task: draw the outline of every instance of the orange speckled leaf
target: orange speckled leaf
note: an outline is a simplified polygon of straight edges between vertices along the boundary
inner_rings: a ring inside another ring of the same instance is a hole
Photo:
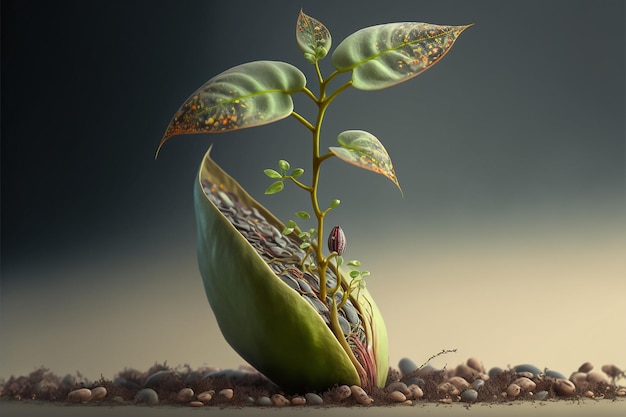
[[[301,10],[297,21],[296,32],[296,39],[299,47],[303,53],[308,54],[313,57],[313,60],[322,59],[331,48],[332,39],[329,30],[319,21],[307,15]]]
[[[366,131],[356,130],[349,130],[341,133],[338,137],[338,141],[341,147],[330,147],[329,150],[336,156],[346,162],[367,170],[381,174],[393,181],[402,194],[400,186],[396,177],[392,162],[386,150],[380,141],[374,136]]]

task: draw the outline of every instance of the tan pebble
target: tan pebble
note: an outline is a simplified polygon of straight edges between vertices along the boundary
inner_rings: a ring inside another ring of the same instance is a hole
[[[412,384],[407,387],[409,392],[406,396],[407,398],[412,399],[418,399],[424,396],[423,390],[416,384]]]
[[[479,376],[480,372],[467,365],[463,364],[461,364],[456,367],[455,372],[454,371],[455,376],[461,377],[467,380],[471,380],[473,381],[475,379]],[[454,376],[449,376],[452,377]]]
[[[364,405],[370,405],[373,401],[362,388],[356,385],[352,385],[350,388],[353,396],[358,403]]]
[[[340,385],[335,391],[335,393],[337,400],[341,401],[351,396],[352,392],[349,386],[347,385]]]
[[[413,404],[413,402],[409,399],[408,399],[400,404],[403,404],[401,405],[412,406]]]
[[[215,392],[214,390],[208,390],[210,391],[205,391],[197,395],[197,400],[205,403],[211,401]]]
[[[446,404],[451,404],[452,402],[452,398],[448,398],[450,397],[447,398],[439,399],[438,402]]]
[[[107,391],[105,387],[99,386],[100,387],[96,387],[91,390],[91,396],[88,401],[96,401],[102,399],[107,396]]]
[[[517,375],[519,377],[525,377],[530,379],[534,378],[534,374],[531,372],[525,371],[523,372],[518,372]]]
[[[192,407],[200,407],[204,406],[204,403],[200,401],[192,401],[188,404]]]
[[[555,381],[554,388],[557,393],[562,396],[573,396],[576,392],[576,387],[573,382],[563,379],[559,379]]]
[[[588,385],[587,382],[587,373],[581,372],[575,372],[569,378],[571,382],[572,382],[578,387],[582,389]]]
[[[458,395],[460,392],[458,388],[451,383],[449,382],[443,382],[437,386],[437,391],[440,393],[444,393],[450,395]]]
[[[622,372],[622,370],[615,365],[613,364],[608,364],[602,366],[601,370],[609,376],[613,378],[617,378]]]
[[[486,382],[487,381],[490,379],[489,375],[486,373],[480,373],[478,376],[479,379],[481,379]]]
[[[516,379],[513,383],[519,386],[522,390],[526,392],[530,392],[534,390],[536,387],[536,383],[530,379],[525,377],[521,377]]]
[[[406,395],[399,391],[393,391],[389,393],[388,392],[388,397],[391,401],[398,402],[404,402],[407,400]]]
[[[229,400],[233,398],[234,394],[234,393],[233,389],[228,388],[226,389],[221,389],[223,390],[219,391],[219,395]]]
[[[287,398],[280,394],[276,394],[272,395],[271,400],[274,405],[278,407],[281,407],[290,405],[290,402]]]
[[[584,392],[584,394],[583,394],[585,397],[592,398],[594,397],[594,393],[593,392],[588,390],[589,391]]]
[[[291,404],[295,406],[299,406],[304,405],[306,404],[306,400],[305,398],[300,396],[296,396],[291,399]]]
[[[586,377],[586,381],[592,383],[609,383],[609,379],[603,373],[595,371],[592,371],[588,373]]]
[[[506,392],[506,397],[509,398],[513,398],[517,397],[520,393],[522,388],[518,385],[514,383],[512,383],[507,387]]]
[[[461,392],[468,388],[471,385],[465,379],[459,376],[456,376],[449,378],[447,382],[451,383],[453,385]]]
[[[194,391],[190,388],[183,388],[178,392],[177,396],[177,400],[181,402],[187,402],[191,401],[194,397]]]
[[[91,397],[91,390],[90,390],[86,388],[80,388],[82,389],[77,389],[70,392],[69,391],[68,397],[68,401],[70,402],[83,403],[88,401]]]
[[[481,362],[478,358],[472,357],[467,360],[467,366],[468,366],[476,371],[480,373],[484,373],[484,367],[483,367]]]
[[[586,373],[590,372],[593,368],[593,365],[589,362],[585,362],[579,367],[578,372]]]
[[[623,388],[619,388],[616,392],[616,395],[619,396],[626,396],[626,389],[625,387],[621,387]]]

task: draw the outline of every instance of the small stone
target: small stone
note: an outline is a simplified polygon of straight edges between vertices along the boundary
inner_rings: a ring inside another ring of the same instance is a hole
[[[485,384],[485,380],[479,378],[474,380],[471,385],[474,390],[477,390]]]
[[[222,389],[218,394],[222,397],[227,398],[225,399],[230,400],[233,398],[234,394],[234,393],[233,389],[227,388],[226,389]]]
[[[403,377],[404,377],[417,371],[418,367],[411,359],[407,358],[402,358],[399,362],[398,366]]]
[[[177,401],[182,402],[187,402],[192,401],[194,397],[194,393],[192,389],[190,388],[183,388],[178,392],[177,397]]]
[[[459,376],[456,376],[449,378],[447,382],[451,383],[453,385],[461,392],[468,388],[470,385],[465,379]]]
[[[361,387],[356,385],[352,385],[350,388],[352,392],[352,394],[357,402],[362,405],[370,405],[373,401]]]
[[[607,376],[600,372],[596,371],[590,371],[586,376],[586,381],[592,383],[604,383],[608,384],[609,380]]]
[[[245,405],[250,406],[254,405],[255,403],[254,397],[248,396],[245,401]]]
[[[149,376],[146,380],[144,384],[144,388],[153,388],[161,384],[167,380],[171,376],[172,372],[168,370],[162,370],[154,373]]]
[[[512,399],[516,397],[520,394],[522,388],[518,385],[513,383],[507,387],[506,392],[506,397]]]
[[[470,402],[475,402],[478,397],[478,392],[473,389],[467,389],[461,393],[461,401],[463,402],[467,402],[472,403]]]
[[[490,378],[494,378],[498,376],[503,373],[503,369],[498,367],[494,367],[489,370],[488,374]]]
[[[609,376],[613,378],[618,378],[621,373],[622,375],[622,370],[615,365],[613,364],[606,364],[608,365],[603,365],[601,369],[605,373]]]
[[[112,399],[113,402],[117,404],[124,404],[125,402],[123,398],[124,397],[117,395],[119,396],[114,396]]]
[[[548,377],[556,379],[567,379],[563,374],[557,371],[551,370],[546,370],[545,374],[547,378]]]
[[[300,396],[296,396],[291,399],[291,405],[296,406],[301,406],[306,404],[306,400],[304,397]]]
[[[548,391],[544,390],[543,390],[535,393],[534,394],[534,399],[540,401],[541,401],[545,400],[548,396]]]
[[[100,387],[96,387],[91,390],[91,396],[88,401],[90,402],[100,400],[106,397],[107,393],[107,391],[105,387],[99,386]]]
[[[451,404],[452,402],[452,398],[446,397],[448,398],[439,399],[438,402],[440,403],[447,404]]]
[[[408,393],[409,394],[405,394],[408,400],[409,399],[416,399],[416,400],[424,396],[423,390],[419,386],[415,384],[412,384],[407,387]]]
[[[388,393],[388,397],[391,401],[398,402],[404,402],[407,400],[406,395],[399,391],[393,391]]]
[[[460,391],[456,386],[449,382],[442,382],[444,383],[440,383],[437,387],[437,392],[453,396],[457,395],[461,392]]]
[[[565,379],[557,379],[554,385],[554,390],[555,388],[556,393],[562,396],[571,396],[575,395],[576,391],[576,387],[573,382]]]
[[[622,387],[618,389],[617,390],[615,394],[617,395],[615,396],[626,396],[626,387]]]
[[[205,391],[197,395],[197,400],[205,403],[211,401],[215,392],[214,390],[208,390],[210,391]]]
[[[577,388],[582,391],[583,390],[587,389],[589,382],[587,382],[587,373],[581,372],[575,372],[569,377],[570,381],[574,383]]]
[[[484,373],[484,368],[480,360],[474,357],[467,359],[467,366],[480,373]]]
[[[144,388],[137,392],[135,396],[135,402],[140,403],[144,403],[150,405],[157,405],[159,400],[156,391],[150,388]]]
[[[192,407],[200,407],[204,406],[204,403],[200,401],[192,401],[188,404]]]
[[[592,398],[594,397],[594,393],[592,391],[588,390],[583,393],[583,394],[585,397]]]
[[[257,401],[257,404],[260,406],[272,406],[272,401],[269,397],[265,396],[261,396]]]
[[[315,406],[324,404],[323,403],[323,399],[318,395],[314,393],[306,393],[305,396],[307,403]]]
[[[347,385],[340,385],[335,391],[336,400],[341,401],[351,396],[351,390],[349,386]]]
[[[388,385],[385,389],[387,392],[399,391],[406,395],[409,391],[407,385],[403,382],[398,381],[392,383]]]
[[[68,396],[68,400],[69,402],[80,403],[84,403],[88,401],[91,397],[92,394],[90,389],[85,388],[80,388],[82,389],[77,389],[70,392],[69,392]]]
[[[526,371],[524,372],[517,372],[517,376],[520,377],[525,377],[531,379],[535,378],[536,377],[532,372]]]
[[[461,377],[467,381],[472,381],[477,378],[480,374],[480,372],[467,365],[461,364],[456,367],[455,372],[455,376]]]
[[[404,382],[407,386],[414,385],[419,385],[417,386],[422,387],[426,384],[425,383],[424,379],[421,378],[416,376],[416,377],[405,378],[402,382]]]
[[[526,364],[521,364],[523,365],[518,365],[514,367],[514,371],[518,373],[527,372],[533,373],[533,377],[534,377],[538,376],[541,372],[541,370],[535,366],[534,365]]]
[[[589,362],[585,362],[578,368],[578,372],[588,373],[589,372],[593,369],[593,365]]]
[[[290,401],[285,397],[281,394],[276,394],[272,395],[271,400],[274,405],[278,407],[282,407],[290,405]]]
[[[526,392],[530,392],[534,390],[536,387],[536,383],[530,379],[525,377],[521,377],[516,379],[513,383],[519,386],[522,390]]]

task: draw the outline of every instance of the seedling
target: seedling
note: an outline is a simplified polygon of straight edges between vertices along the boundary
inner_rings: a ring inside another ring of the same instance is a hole
[[[306,61],[312,65],[318,86],[315,92],[307,87],[306,77],[299,69],[288,63],[272,61],[255,61],[229,69],[211,79],[185,101],[169,125],[159,147],[174,135],[193,133],[216,133],[257,126],[277,121],[290,116],[302,124],[311,136],[311,183],[305,183],[301,178],[306,169],[299,167],[293,169],[287,160],[278,160],[277,169],[265,169],[264,174],[272,181],[264,193],[273,194],[283,191],[289,181],[309,195],[310,211],[298,210],[295,214],[299,221],[312,219],[316,225],[304,230],[292,218],[285,223],[282,232],[285,236],[296,235],[305,254],[301,261],[301,270],[314,274],[319,278],[319,298],[330,310],[329,327],[348,357],[365,387],[380,383],[381,379],[375,375],[376,354],[372,353],[371,338],[377,324],[373,314],[365,320],[368,341],[364,346],[346,337],[339,323],[338,312],[351,299],[358,304],[369,272],[361,269],[361,264],[357,259],[346,263],[349,271],[345,277],[341,270],[346,242],[344,232],[337,225],[328,236],[328,253],[318,241],[324,237],[326,216],[341,204],[339,198],[323,204],[318,198],[320,174],[325,161],[335,157],[350,164],[386,176],[402,192],[388,153],[376,136],[363,130],[346,130],[337,135],[338,145],[323,151],[321,144],[321,129],[328,107],[347,89],[372,90],[387,88],[415,77],[439,61],[450,49],[459,35],[470,26],[450,26],[408,22],[384,24],[359,30],[340,43],[332,54],[332,69],[326,77],[319,63],[331,52],[332,40],[330,32],[325,25],[301,11],[296,23],[296,41]],[[315,104],[318,112],[311,117],[295,112],[292,99],[293,94],[303,94]],[[327,284],[327,273],[332,261],[338,281],[330,288]],[[349,81],[339,82],[341,74],[352,73]],[[334,297],[341,289],[343,293],[339,300]]]

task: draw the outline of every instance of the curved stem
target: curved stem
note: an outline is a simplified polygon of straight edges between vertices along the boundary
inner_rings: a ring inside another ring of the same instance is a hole
[[[312,188],[302,183],[292,176],[287,176],[286,178],[290,179],[295,184],[299,187],[309,192],[311,192]]]
[[[315,127],[305,118],[298,113],[294,111],[292,111],[291,116],[292,116],[301,123],[307,128],[312,131],[314,131]]]

